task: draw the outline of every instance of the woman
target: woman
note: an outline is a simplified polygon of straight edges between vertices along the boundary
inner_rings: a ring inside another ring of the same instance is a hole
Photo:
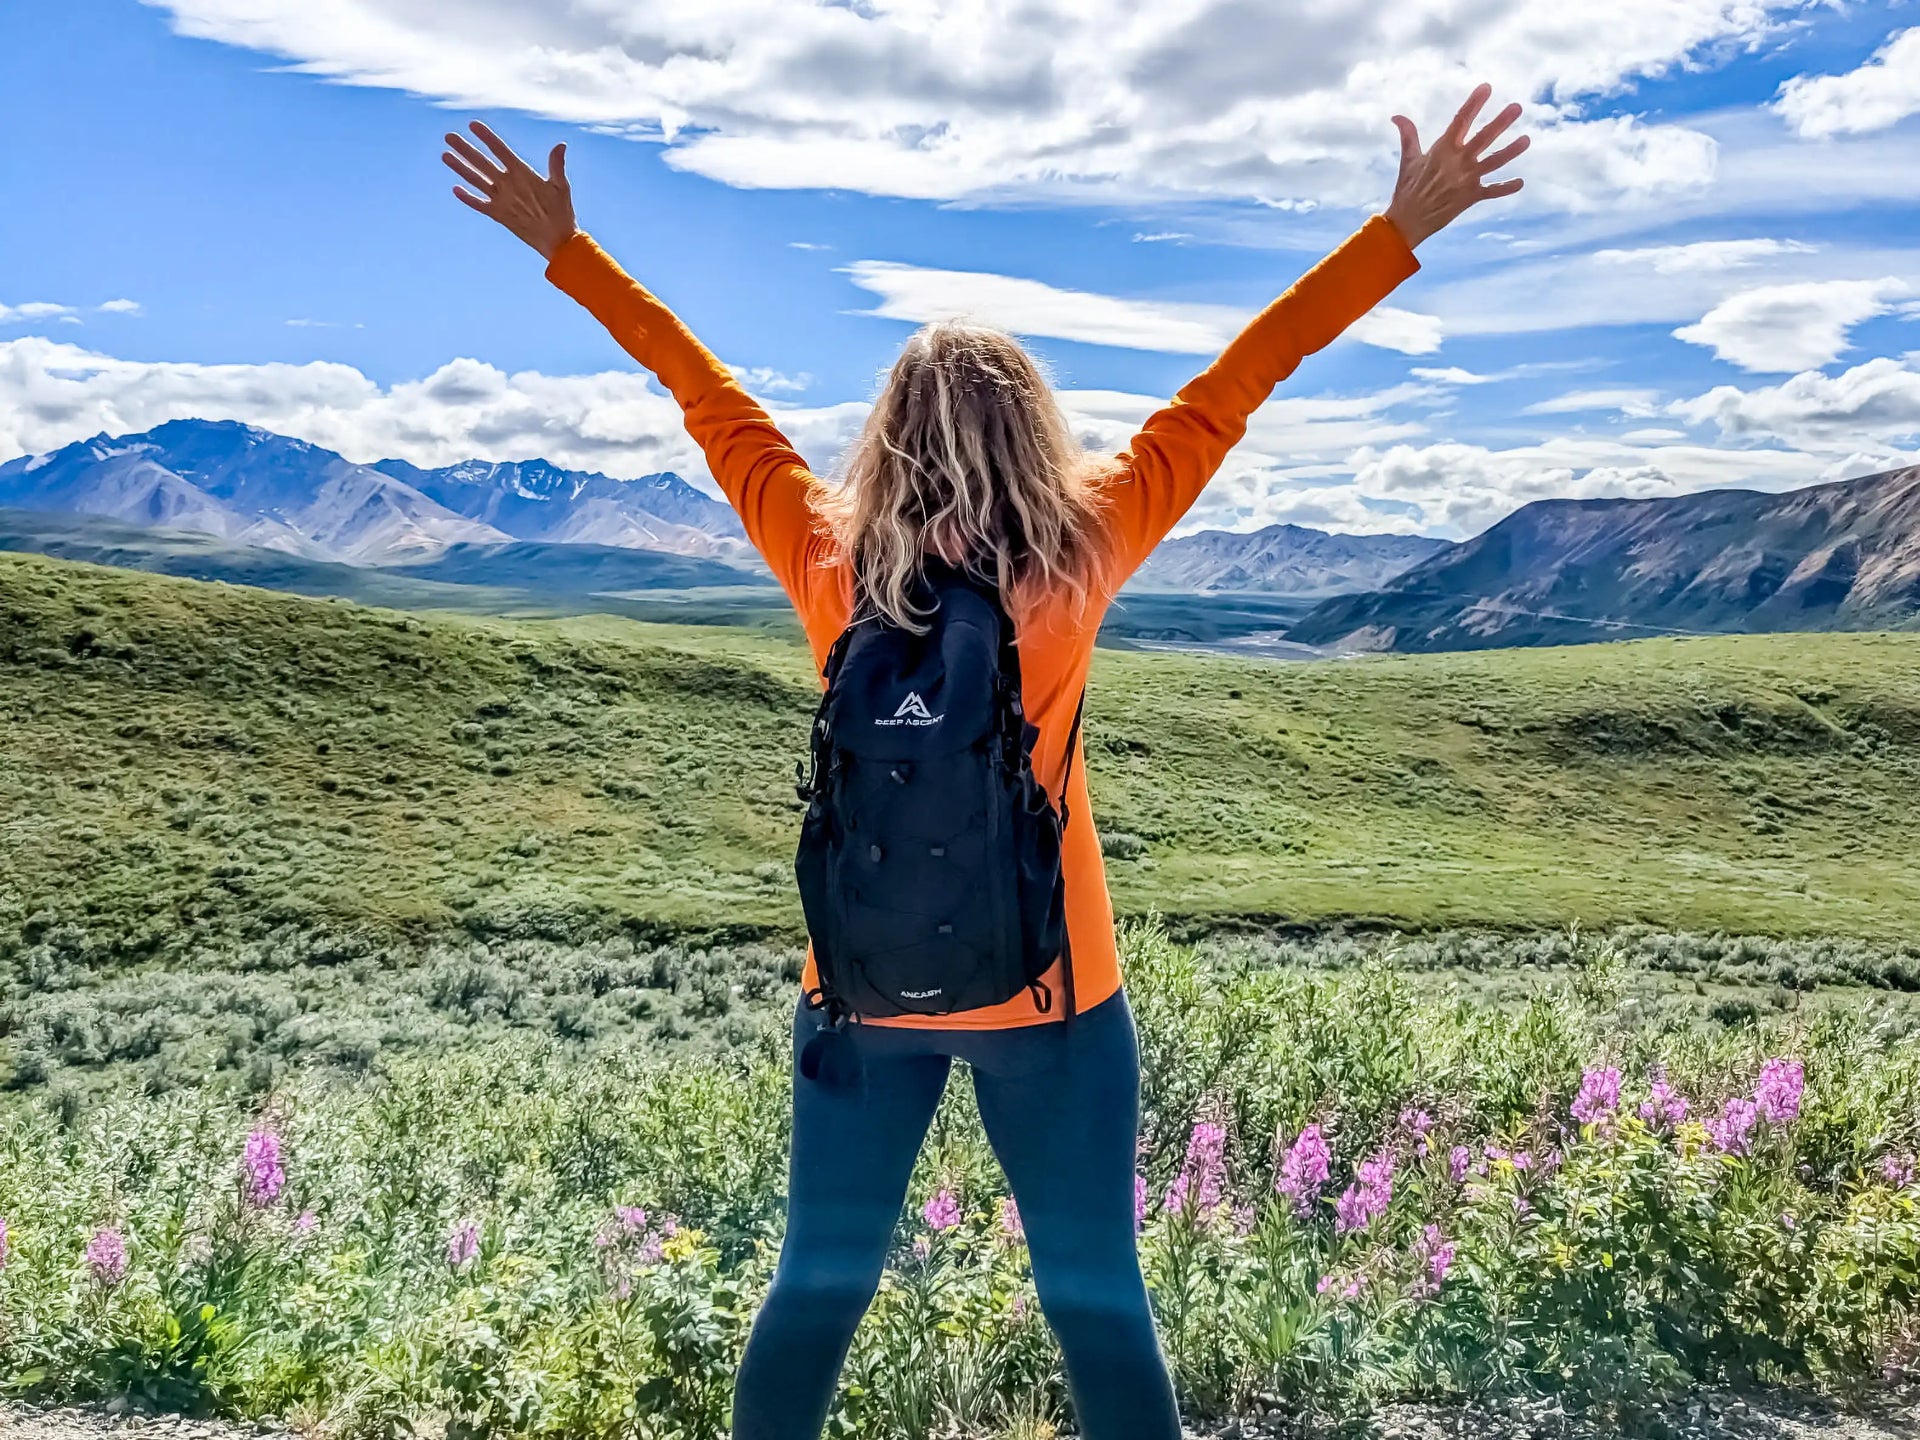
[[[680,402],[690,434],[799,614],[818,663],[847,624],[856,603],[913,627],[910,592],[925,556],[969,566],[996,583],[1016,623],[1026,715],[1039,727],[1033,769],[1078,817],[1090,815],[1084,767],[1065,754],[1099,622],[1114,592],[1188,510],[1273,387],[1418,269],[1411,249],[1480,201],[1518,191],[1522,181],[1485,179],[1527,147],[1525,136],[1491,150],[1521,112],[1512,104],[1470,135],[1490,88],[1479,86],[1430,150],[1400,115],[1401,163],[1393,201],[1261,315],[1114,459],[1083,457],[1041,373],[1011,336],[971,326],[933,325],[912,336],[882,389],[837,489],[818,482],[763,410],[686,328],[577,228],[560,145],[542,178],[478,121],[470,127],[485,149],[450,133],[445,161],[466,184],[454,193],[543,254],[550,280],[589,310]],[[969,1062],[984,1127],[1018,1202],[1042,1308],[1061,1346],[1080,1429],[1089,1440],[1176,1440],[1175,1398],[1155,1334],[1134,1244],[1139,1058],[1121,979],[1098,838],[1085,822],[1067,827],[1064,857],[1075,1025],[1049,1024],[1029,991],[1001,1005],[945,1016],[870,1020],[854,1030],[867,1083],[859,1093],[795,1075],[787,1234],[771,1290],[755,1321],[736,1386],[735,1440],[813,1440],[820,1432],[850,1339],[875,1290],[913,1165],[955,1057]],[[803,999],[793,1020],[796,1054],[822,1022]],[[1044,990],[1063,994],[1057,961]],[[818,982],[810,956],[802,989]]]

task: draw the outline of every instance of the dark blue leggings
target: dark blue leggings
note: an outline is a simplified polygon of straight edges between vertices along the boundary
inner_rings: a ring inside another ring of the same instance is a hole
[[[969,1062],[983,1126],[1018,1203],[1041,1307],[1061,1347],[1081,1433],[1090,1440],[1178,1440],[1180,1429],[1172,1387],[1156,1336],[1134,1242],[1134,1178],[1139,1109],[1139,1062],[1134,1023],[1123,991],[1076,1017],[1070,1032],[1058,1022],[988,1031],[853,1027],[863,1073],[859,1086],[804,1079],[796,1069],[787,1233],[769,1294],[754,1323],[735,1389],[733,1440],[818,1440],[851,1339],[876,1290],[913,1166],[956,1057]],[[802,1004],[794,1017],[795,1054],[822,1021]]]

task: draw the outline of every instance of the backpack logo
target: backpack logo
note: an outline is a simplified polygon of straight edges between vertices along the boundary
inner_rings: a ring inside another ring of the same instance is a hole
[[[938,723],[943,717],[932,714],[918,691],[909,691],[896,710],[892,719],[876,718],[874,724],[881,726],[898,726],[902,725],[920,727],[928,726]]]

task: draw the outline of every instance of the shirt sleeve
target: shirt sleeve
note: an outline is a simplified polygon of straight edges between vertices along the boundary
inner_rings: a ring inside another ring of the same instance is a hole
[[[1420,267],[1397,227],[1383,215],[1375,215],[1251,322],[1214,363],[1150,418],[1119,458],[1110,493],[1110,514],[1119,567],[1116,584],[1132,573],[1186,513],[1246,431],[1249,417],[1306,356],[1324,348]]]
[[[629,275],[585,233],[575,233],[553,254],[546,277],[590,312],[640,365],[652,372],[682,408],[686,430],[702,450],[712,474],[743,523],[746,535],[805,618],[824,543],[813,501],[819,483],[764,409],[668,308]]]

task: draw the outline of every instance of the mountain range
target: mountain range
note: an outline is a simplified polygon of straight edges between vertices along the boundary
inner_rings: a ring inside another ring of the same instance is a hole
[[[1451,547],[1450,541],[1424,536],[1334,534],[1290,524],[1275,524],[1253,532],[1202,531],[1162,542],[1131,582],[1136,589],[1193,593],[1265,591],[1307,598],[1374,590],[1401,573]]]
[[[515,542],[541,543],[540,563],[584,570],[610,565],[556,548],[581,546],[655,552],[726,562],[749,572],[739,583],[763,583],[767,577],[732,509],[669,472],[632,481],[563,468],[543,460],[502,463],[472,461],[432,470],[394,459],[360,465],[322,447],[235,422],[182,419],[133,435],[96,437],[0,466],[0,507],[100,517],[134,525],[203,533],[224,541],[324,562],[403,568],[434,565],[433,579],[515,586],[523,584],[528,555],[501,548]],[[1415,537],[1334,535],[1293,525],[1244,534],[1210,531],[1165,543],[1136,581],[1135,590],[1201,592],[1236,590],[1316,597],[1372,588],[1448,543]],[[611,573],[606,585],[566,582],[567,591],[660,588],[658,579],[630,585]],[[61,544],[129,549],[125,536],[78,538],[68,534]],[[35,527],[15,522],[22,544]]]
[[[669,473],[626,482],[537,461],[505,464],[474,462],[429,471],[395,459],[360,465],[313,444],[234,422],[181,420],[136,435],[96,437],[0,466],[0,506],[93,515],[137,524],[200,532],[233,542],[319,560],[365,565],[422,562],[452,545],[534,541],[634,548],[748,561],[745,536],[732,510]]]
[[[1717,490],[1657,499],[1546,500],[1527,505],[1472,539],[1442,551],[1370,593],[1328,599],[1286,632],[1289,641],[1351,649],[1431,651],[1568,643],[1659,634],[1912,627],[1920,610],[1920,466],[1781,493]]]

